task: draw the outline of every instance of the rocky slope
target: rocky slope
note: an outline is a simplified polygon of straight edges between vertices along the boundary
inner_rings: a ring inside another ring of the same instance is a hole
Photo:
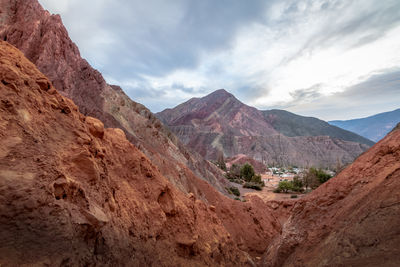
[[[78,107],[69,99],[60,95],[45,76],[15,48],[0,40],[0,248],[0,266],[154,266],[215,266],[252,265],[279,232],[293,202],[284,205],[277,202],[266,205],[256,197],[245,203],[226,198],[203,180],[195,179],[196,185],[206,196],[211,206],[196,198],[192,193],[186,194],[179,190],[164,177],[145,155],[127,140],[123,131],[116,128],[104,128],[103,123],[92,117],[87,117],[78,112]]]
[[[208,159],[216,159],[217,155],[223,152],[225,157],[232,157],[238,154],[244,154],[264,163],[292,164],[303,166],[311,166],[334,167],[339,163],[344,164],[352,161],[369,147],[373,142],[355,134],[330,125],[318,119],[302,117],[285,111],[261,111],[243,104],[231,94],[222,89],[214,92],[204,98],[194,98],[172,109],[165,110],[156,114],[181,140],[185,144],[194,149]]]
[[[393,111],[377,114],[369,117],[357,119],[341,121],[341,120],[330,121],[329,123],[336,126],[356,133],[367,138],[376,142],[380,140],[396,126],[400,121],[400,109],[398,109]]]
[[[166,177],[177,187],[185,192],[192,192],[197,196],[201,197],[203,193],[196,188],[194,180],[199,177],[207,181],[220,191],[225,193],[226,180],[215,166],[206,161],[199,155],[190,151],[172,134],[162,124],[146,107],[133,101],[117,86],[112,86],[107,84],[100,73],[92,68],[87,61],[81,58],[78,48],[70,39],[66,30],[62,23],[60,16],[50,14],[41,7],[37,0],[0,0],[0,38],[12,44],[18,48],[46,75],[61,94],[70,98],[76,103],[82,113],[102,120],[106,127],[120,128],[124,131],[128,139],[149,157],[162,173]]]
[[[367,152],[362,155],[351,165],[335,177],[301,200],[297,202],[293,209],[290,217],[283,226],[282,233],[269,247],[264,259],[264,266],[400,266],[400,193],[398,189],[400,185],[400,124],[396,129]]]

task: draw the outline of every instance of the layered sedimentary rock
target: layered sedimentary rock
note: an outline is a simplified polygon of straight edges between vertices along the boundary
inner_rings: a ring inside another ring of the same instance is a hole
[[[102,122],[95,118],[82,115],[75,104],[69,99],[60,95],[47,78],[15,48],[0,40],[0,266],[31,265],[68,266],[106,265],[113,266],[135,266],[156,265],[160,266],[253,265],[256,256],[261,256],[267,245],[281,230],[280,220],[284,220],[291,205],[275,202],[268,206],[256,197],[245,203],[226,198],[203,180],[196,179],[196,187],[202,190],[211,205],[205,203],[193,194],[185,194],[168,181],[140,150],[128,141],[123,131],[117,128],[105,128]],[[273,212],[280,209],[284,212],[274,217]]]
[[[117,86],[107,85],[101,74],[90,66],[87,61],[81,58],[78,47],[71,41],[65,28],[62,23],[60,16],[51,14],[43,9],[36,0],[0,0],[0,39],[12,44],[18,48],[46,75],[61,94],[72,99],[83,114],[97,118],[104,122],[106,127],[120,128],[124,131],[128,139],[144,152],[167,178],[177,187],[185,192],[192,192],[197,196],[202,196],[195,186],[193,180],[199,178],[206,180],[220,191],[225,193],[226,180],[215,166],[206,161],[198,154],[188,150],[149,110],[142,105],[133,101]]]
[[[296,203],[289,218],[285,223],[280,236],[270,245],[264,259],[264,266],[400,266],[400,193],[398,189],[400,185],[400,124],[391,133],[360,157],[351,165],[334,178],[323,185],[306,197]]]
[[[260,111],[242,103],[222,88],[202,98],[194,98],[172,109],[168,109],[156,114],[180,139],[183,143],[192,148],[208,159],[216,159],[219,154],[223,153],[225,157],[232,157],[238,154],[244,154],[264,163],[271,164],[328,167],[333,167],[351,162],[360,154],[370,147],[373,142],[355,134],[338,128],[318,119],[299,116],[285,111]]]

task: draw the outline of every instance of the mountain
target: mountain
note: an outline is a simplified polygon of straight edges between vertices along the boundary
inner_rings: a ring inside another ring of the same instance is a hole
[[[202,190],[206,203],[192,193],[186,194],[173,185],[144,154],[128,141],[123,131],[117,128],[104,128],[104,124],[97,119],[79,113],[78,108],[71,100],[59,94],[48,79],[17,49],[6,42],[0,41],[0,241],[0,266],[214,266],[253,265],[282,227],[277,218],[283,218],[292,205],[288,203],[285,207],[280,203],[269,206],[257,198],[243,202],[230,199],[219,193],[205,181],[196,178],[196,187]],[[283,213],[277,216],[280,209]]]
[[[107,84],[100,73],[91,67],[87,61],[81,58],[78,47],[71,41],[59,15],[52,15],[41,7],[37,0],[0,0],[1,11],[0,16],[0,38],[19,48],[50,80],[55,87],[62,95],[72,99],[83,114],[97,118],[104,122],[106,127],[119,128],[123,130],[129,140],[148,156],[161,172],[165,176],[177,187],[185,192],[193,192],[197,197],[202,197],[203,193],[196,188],[196,179],[200,178],[206,180],[221,192],[226,193],[227,181],[216,167],[205,160],[198,154],[189,150],[144,106],[131,100],[120,87]]]
[[[339,163],[345,164],[350,162],[372,145],[372,141],[314,118],[303,117],[281,110],[261,111],[242,103],[231,94],[223,89],[214,92],[202,98],[194,98],[172,109],[168,109],[156,114],[160,119],[164,123],[179,137],[182,142],[208,159],[215,159],[222,151],[225,157],[233,157],[239,154],[243,154],[265,163],[291,164],[305,166],[335,167]]]
[[[270,244],[263,258],[263,266],[400,266],[400,193],[397,189],[400,185],[400,123],[398,126],[382,140],[361,156],[357,160],[338,175],[327,182],[308,195],[297,202],[289,217],[283,226],[282,234]]]
[[[372,141],[359,135],[354,133],[349,130],[344,130],[341,128],[330,125],[329,123],[316,118],[300,116],[290,112],[283,110],[276,110],[272,110],[262,111],[267,121],[279,132],[284,135],[289,137],[304,136],[329,136],[343,140],[348,141],[364,144],[371,146],[375,143]]]
[[[117,128],[105,128],[100,120],[79,113],[78,108],[71,100],[59,94],[48,79],[13,46],[0,40],[0,240],[0,265],[7,266],[214,266],[398,266],[400,262],[400,204],[400,161],[400,124],[383,140],[375,145],[339,174],[308,195],[298,200],[264,202],[257,197],[252,197],[246,202],[232,200],[220,194],[205,181],[197,179],[198,185],[212,204],[204,202],[193,194],[186,194],[176,188],[143,153],[128,141],[123,131]]]
[[[380,140],[397,125],[400,121],[400,109],[395,110],[374,115],[369,117],[357,119],[343,121],[339,120],[329,121],[330,124],[341,128],[350,131],[354,132],[358,134],[376,142]]]

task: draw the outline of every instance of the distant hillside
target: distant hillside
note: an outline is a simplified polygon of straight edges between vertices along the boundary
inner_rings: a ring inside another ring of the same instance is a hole
[[[341,121],[342,120],[329,121],[330,125],[334,125],[346,130],[351,131],[371,140],[377,142],[381,139],[395,127],[400,121],[400,109],[395,110],[374,115],[369,117],[357,119]]]
[[[262,111],[264,115],[266,120],[274,127],[274,129],[288,137],[303,136],[328,136],[333,137],[347,141],[355,142],[372,146],[374,142],[350,131],[348,129],[344,130],[338,127],[330,125],[328,122],[312,117],[306,117],[302,116],[283,110],[269,110],[265,111]]]
[[[355,134],[331,125],[326,122],[313,118],[302,117],[282,110],[261,111],[242,103],[227,91],[220,89],[202,98],[193,98],[172,109],[168,109],[156,114],[180,139],[184,143],[208,159],[215,160],[218,154],[223,153],[225,157],[233,157],[239,154],[243,154],[265,163],[288,165],[332,167],[339,162],[348,163],[352,161],[360,154],[371,146],[373,142]]]

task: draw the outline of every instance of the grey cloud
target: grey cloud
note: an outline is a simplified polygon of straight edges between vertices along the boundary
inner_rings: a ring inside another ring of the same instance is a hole
[[[186,101],[185,95],[189,94],[194,94],[200,96],[202,96],[209,93],[209,88],[204,88],[204,87],[193,89],[195,88],[183,86],[183,84],[175,83],[170,86],[164,86],[156,88],[153,87],[145,80],[142,81],[133,85],[127,83],[122,85],[125,92],[133,99],[137,102],[142,103],[149,103],[145,106],[153,112],[158,112],[171,107],[175,106],[180,103]]]
[[[338,94],[337,97],[348,98],[356,98],[359,100],[377,98],[385,97],[393,100],[397,100],[400,106],[400,68],[396,68],[394,69],[387,70],[382,73],[373,75],[365,81],[355,85],[349,88],[343,92]]]
[[[284,18],[275,22],[269,22],[275,27],[284,28],[303,22],[314,13],[318,12],[322,16],[326,18],[325,23],[319,27],[313,34],[300,41],[305,44],[295,53],[282,60],[281,65],[286,64],[307,53],[311,53],[313,50],[340,44],[344,44],[348,45],[348,49],[356,48],[375,41],[382,37],[389,31],[400,24],[400,1],[394,0],[382,1],[378,4],[373,4],[374,0],[354,1],[348,1],[338,0],[328,1],[321,5],[319,11],[311,10],[313,0],[308,0],[304,1],[297,1],[286,7]],[[306,3],[306,10],[299,10],[297,6]]]
[[[358,117],[362,117],[366,114],[372,115],[384,111],[396,109],[400,107],[400,68],[383,70],[380,74],[371,75],[367,80],[352,86],[341,92],[328,96],[321,96],[317,97],[312,101],[295,106],[291,103],[284,105],[285,104],[273,108],[287,108],[293,112],[297,112],[304,115],[313,116],[318,113],[321,118],[328,120],[339,119],[348,119],[351,113],[353,118]]]
[[[290,94],[294,100],[292,101],[297,102],[306,102],[311,101],[321,96],[320,92],[319,92],[322,86],[322,84],[316,84],[309,88],[303,89],[299,89],[292,92]]]
[[[259,108],[266,109],[289,109],[294,107],[303,106],[307,106],[307,107],[311,104],[316,102],[323,98],[322,94],[320,93],[322,86],[324,85],[319,83],[312,86],[308,88],[298,89],[294,91],[289,93],[292,98],[292,100],[288,102],[284,102],[277,104],[273,106],[265,106]]]
[[[194,93],[197,91],[192,87],[187,87],[184,85],[180,83],[176,83],[172,84],[171,88],[173,89],[177,89],[187,93]]]
[[[101,70],[105,71],[115,79],[122,79],[128,76],[135,77],[142,75],[161,77],[166,75],[177,69],[192,69],[198,67],[201,55],[214,53],[220,50],[229,49],[238,29],[255,21],[263,19],[269,1],[260,0],[250,1],[233,0],[171,1],[154,0],[144,1],[132,1],[120,0],[108,3],[107,9],[99,9],[95,18],[99,31],[90,33],[94,35],[106,32],[114,39],[115,43],[106,47],[102,47],[104,68],[99,66]],[[87,19],[75,17],[71,9],[71,14],[67,14],[67,18],[74,23],[81,23],[90,19],[90,13]],[[91,38],[87,33],[82,33],[81,38]],[[96,61],[95,57],[98,52],[92,53],[92,60]]]

